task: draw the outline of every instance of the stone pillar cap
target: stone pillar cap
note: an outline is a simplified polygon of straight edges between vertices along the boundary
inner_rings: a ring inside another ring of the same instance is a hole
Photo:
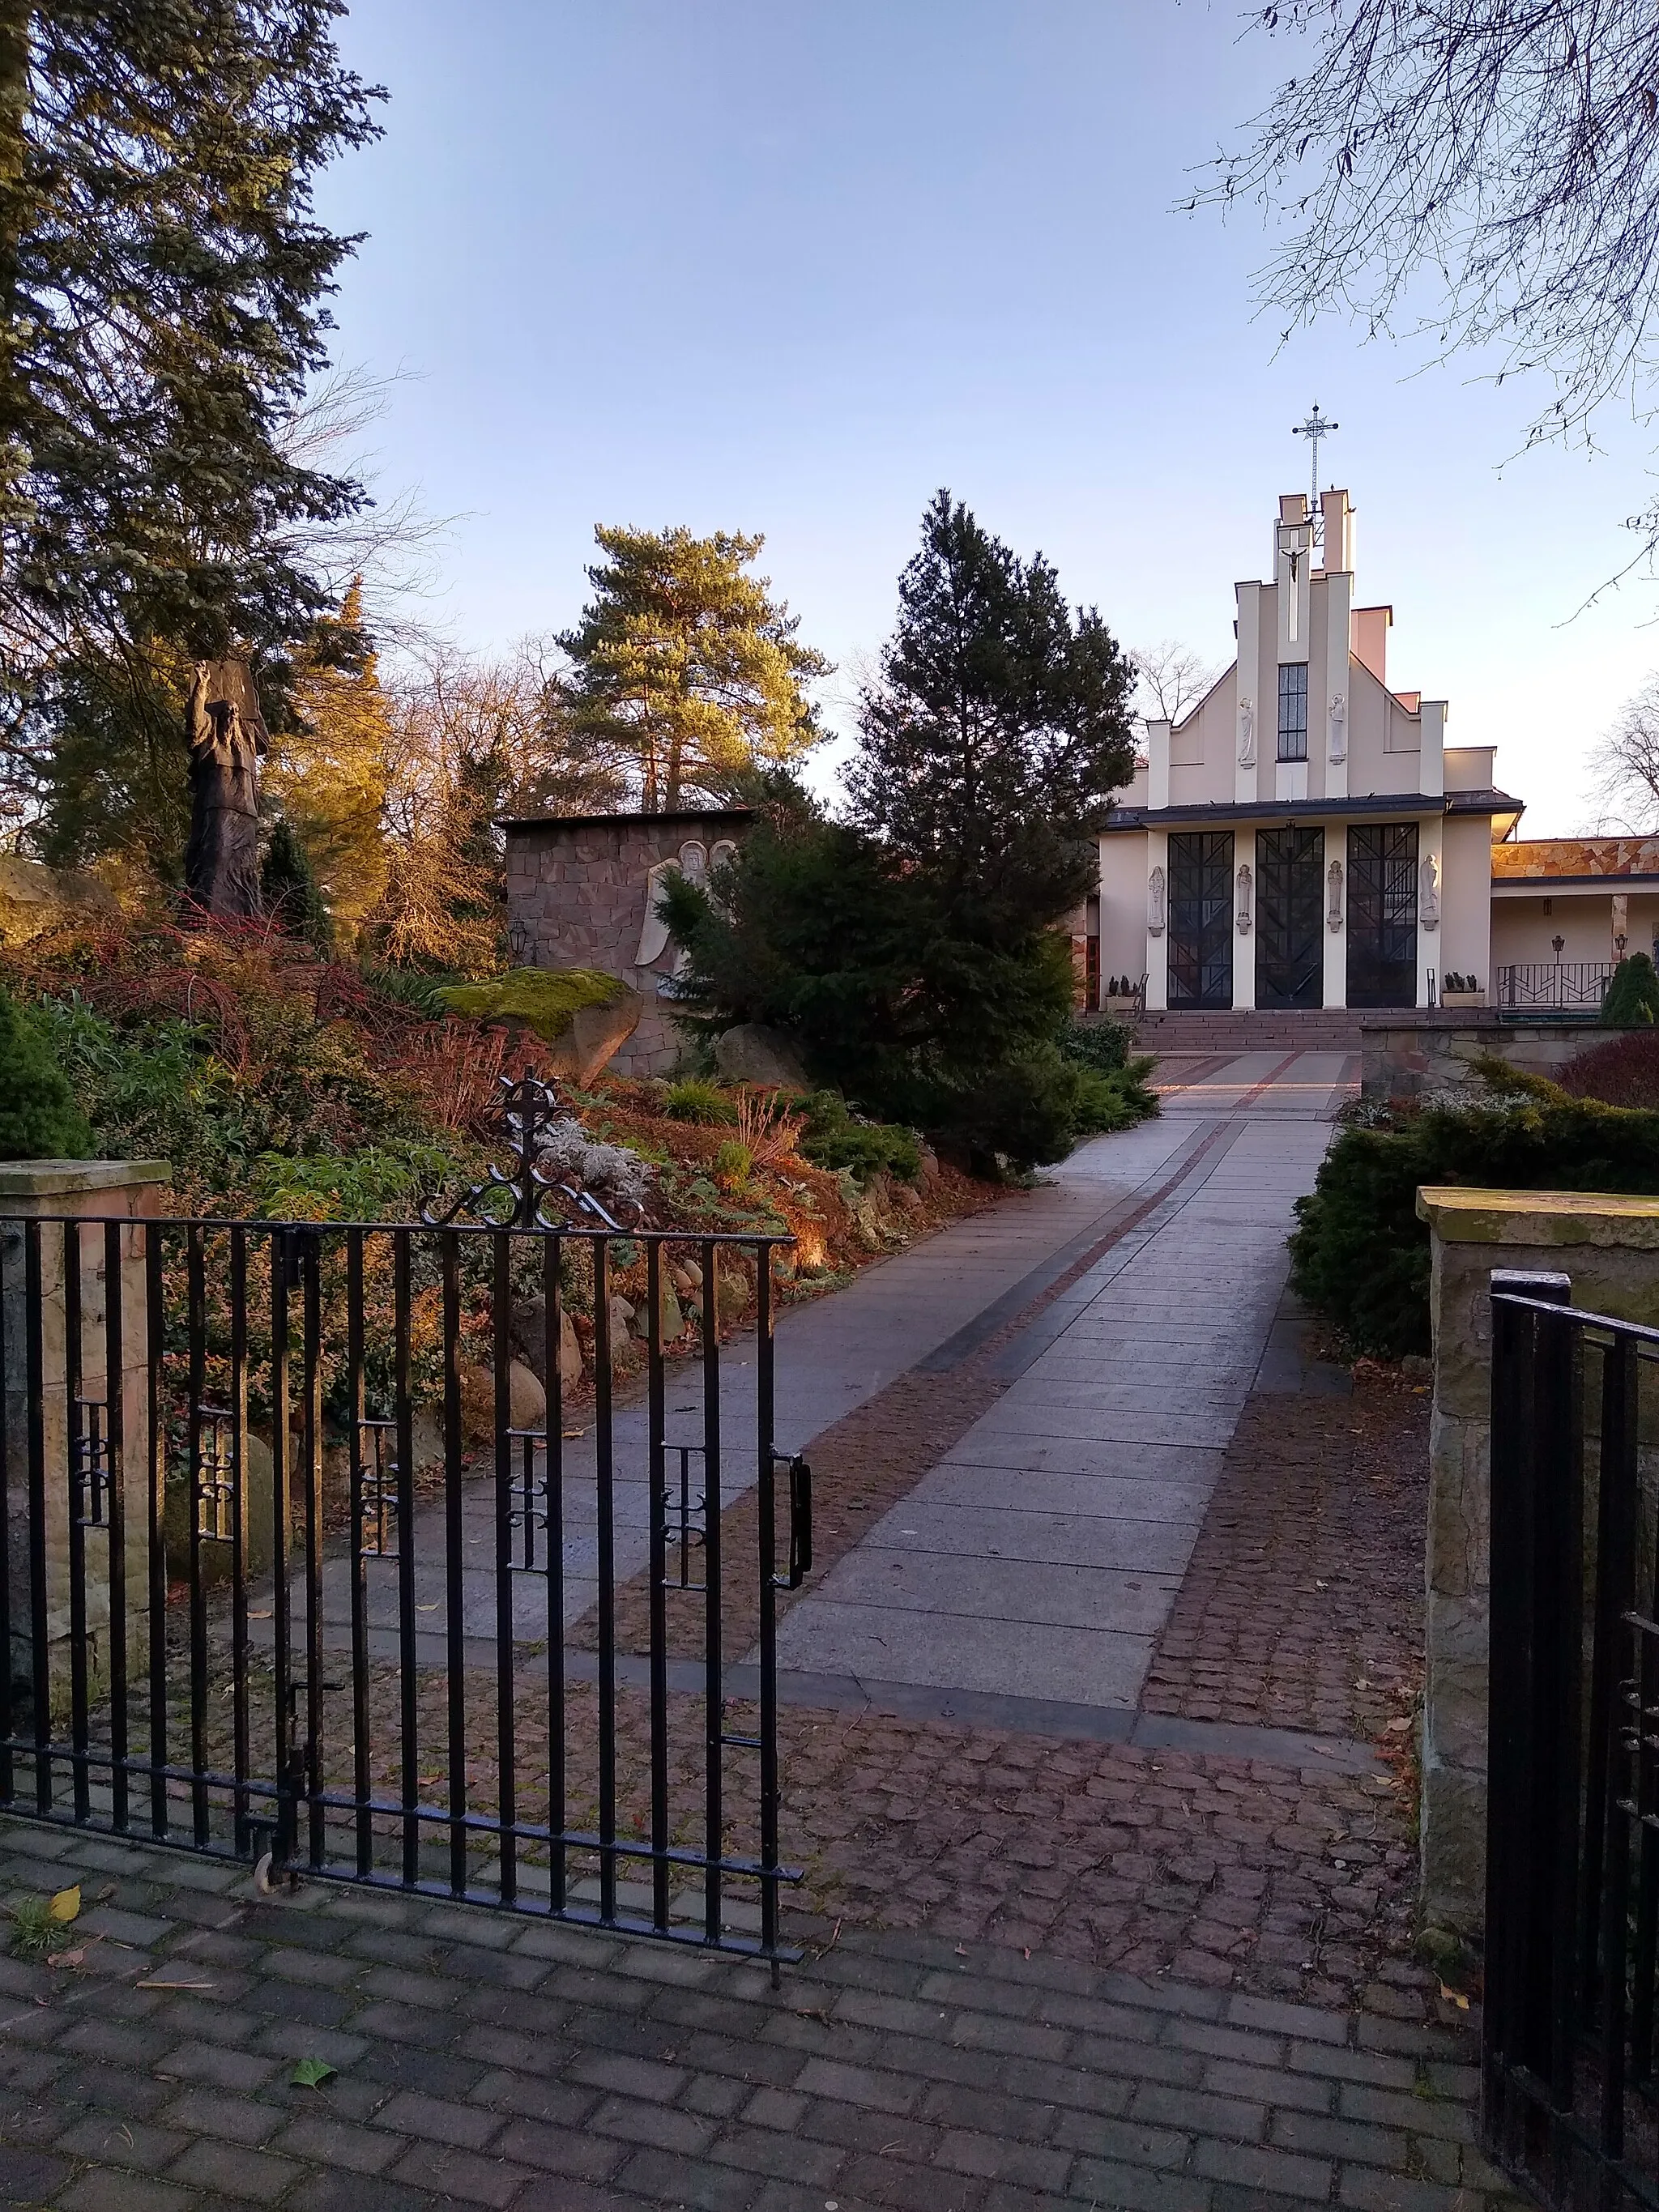
[[[1416,1212],[1445,1243],[1473,1243],[1533,1246],[1605,1245],[1659,1249],[1659,1196],[1576,1191],[1521,1190],[1425,1186],[1417,1194]]]
[[[137,1184],[158,1184],[171,1182],[171,1164],[161,1159],[96,1161],[66,1159],[0,1161],[0,1209],[4,1200],[125,1188]]]

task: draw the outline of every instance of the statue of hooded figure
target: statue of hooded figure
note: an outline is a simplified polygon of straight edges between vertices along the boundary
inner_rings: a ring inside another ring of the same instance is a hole
[[[185,709],[192,800],[191,832],[185,863],[185,892],[194,906],[210,915],[240,919],[261,912],[258,840],[258,762],[269,751],[269,735],[249,668],[242,659],[231,659],[198,664]]]

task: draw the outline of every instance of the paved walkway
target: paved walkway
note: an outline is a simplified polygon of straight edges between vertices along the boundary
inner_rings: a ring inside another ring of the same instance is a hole
[[[1292,1201],[1311,1187],[1346,1071],[1341,1054],[1241,1054],[1167,1096],[1158,1124],[1087,1145],[1056,1173],[1060,1188],[1090,1190],[1140,1174],[1143,1191],[1172,1160],[1180,1170],[1157,1204],[1001,1352],[996,1370],[1014,1378],[1005,1395],[783,1623],[779,1661],[793,1670],[1132,1709],[1194,1542],[1224,1452],[1267,1352],[1284,1288]]]
[[[73,1834],[0,1822],[0,1893],[38,1895],[78,1881],[88,1907],[76,1928],[80,1963],[57,1969],[0,1958],[0,2202],[77,2212],[198,2212],[258,2204],[289,2212],[431,2212],[441,2205],[515,2212],[1288,2212],[1316,2202],[1371,2212],[1490,2212],[1514,2202],[1473,2146],[1474,2051],[1467,2033],[1097,1971],[1067,1960],[921,1934],[817,1931],[822,1950],[771,1990],[763,1971],[719,1957],[432,1902],[309,1885],[285,1901],[255,1899],[242,1869]],[[317,2087],[292,2080],[303,2059],[336,2069]]]

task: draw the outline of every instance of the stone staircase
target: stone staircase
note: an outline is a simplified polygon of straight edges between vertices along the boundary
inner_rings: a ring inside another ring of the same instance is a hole
[[[1356,1009],[1243,1012],[1183,1010],[1146,1012],[1135,1024],[1136,1049],[1153,1053],[1289,1052],[1293,1051],[1358,1053],[1361,1048],[1360,1020],[1367,1018]]]

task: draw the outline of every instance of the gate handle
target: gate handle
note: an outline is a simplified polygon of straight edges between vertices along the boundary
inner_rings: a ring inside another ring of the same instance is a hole
[[[800,1588],[812,1565],[812,1502],[811,1470],[804,1457],[797,1453],[788,1459],[789,1493],[789,1547],[787,1574],[772,1577],[776,1587],[793,1590]]]

